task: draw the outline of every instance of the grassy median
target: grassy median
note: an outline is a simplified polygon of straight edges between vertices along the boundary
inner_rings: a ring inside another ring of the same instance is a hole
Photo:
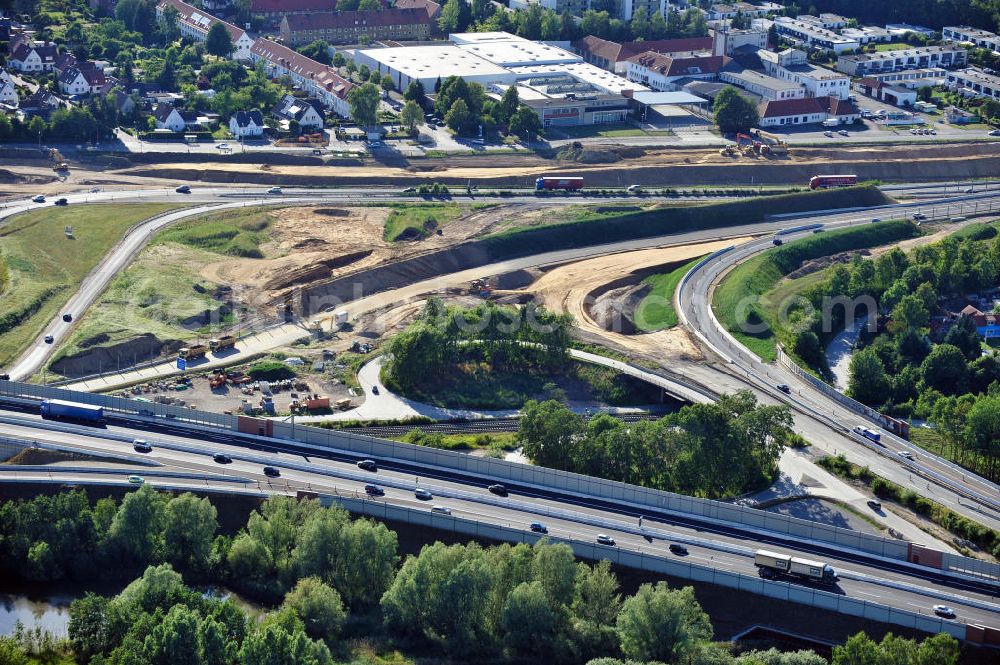
[[[651,332],[676,326],[678,322],[678,316],[673,303],[673,297],[682,278],[702,257],[700,257],[668,273],[649,276],[642,282],[651,286],[651,290],[643,299],[636,308],[633,322],[640,331]]]
[[[61,309],[82,281],[129,229],[143,220],[177,208],[175,204],[95,204],[90,205],[40,209],[13,217],[0,230],[0,257],[5,265],[8,283],[0,305],[0,367],[9,364],[27,347],[33,343],[44,327]],[[67,225],[73,225],[74,239],[68,238],[64,232]]]

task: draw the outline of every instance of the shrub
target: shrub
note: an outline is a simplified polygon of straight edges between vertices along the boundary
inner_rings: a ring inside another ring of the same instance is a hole
[[[296,376],[296,372],[291,367],[284,363],[277,361],[265,361],[253,365],[248,371],[248,375],[256,381],[274,381],[292,378]]]

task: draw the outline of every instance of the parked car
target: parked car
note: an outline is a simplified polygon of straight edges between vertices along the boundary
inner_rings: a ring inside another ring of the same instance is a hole
[[[872,509],[876,511],[881,511],[883,505],[879,501],[873,500],[868,500],[867,505]]]
[[[596,543],[609,546],[615,546],[616,544],[615,540],[611,537],[607,535],[603,534],[599,534],[596,538]]]
[[[431,507],[431,512],[434,513],[446,515],[451,515],[452,513],[451,509],[447,507],[443,506],[436,506]]]
[[[627,192],[632,193],[640,193],[641,191],[641,186],[639,185],[631,185],[627,188]]]
[[[152,446],[146,441],[142,439],[135,439],[133,442],[133,448],[136,452],[143,453],[148,453],[152,451]]]
[[[384,496],[385,494],[384,489],[377,485],[371,484],[366,484],[364,487],[365,492],[370,496]]]
[[[940,616],[947,618],[953,618],[957,615],[954,610],[948,606],[942,604],[938,604],[933,606],[934,613]]]
[[[68,200],[64,197],[57,199],[54,203],[55,205],[60,206],[67,206],[68,204]]]
[[[228,464],[232,462],[232,460],[229,456],[222,453],[217,453],[213,455],[213,459],[216,463],[223,464]]]
[[[422,488],[417,488],[414,492],[415,497],[420,500],[429,500],[433,499],[433,494],[429,490]]]
[[[45,203],[47,198],[43,195],[37,195],[31,199],[33,202],[38,203]]]
[[[183,193],[186,194],[191,192],[191,189],[189,185],[182,185],[175,188],[175,192],[179,193]]]
[[[144,484],[144,477],[137,475],[129,475],[127,479],[129,483],[140,485]]]
[[[546,526],[539,522],[533,522],[529,525],[530,531],[538,533],[547,534],[548,530]]]
[[[270,477],[280,477],[280,472],[277,468],[270,466],[264,466],[263,471],[264,475]]]
[[[685,546],[675,543],[669,544],[669,551],[674,554],[684,556],[688,555],[688,550]]]
[[[357,462],[357,467],[364,470],[373,472],[377,471],[377,464],[372,460],[368,459],[364,459]]]
[[[504,485],[500,484],[493,484],[488,487],[489,492],[499,496],[508,496],[508,491]]]
[[[1000,129],[996,129],[998,130],[992,130],[988,132],[988,136],[995,137],[1000,137]]]

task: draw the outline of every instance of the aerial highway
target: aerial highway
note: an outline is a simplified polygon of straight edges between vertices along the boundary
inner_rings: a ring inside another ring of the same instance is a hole
[[[805,380],[777,365],[765,364],[724,329],[715,316],[711,304],[715,285],[732,267],[772,247],[771,238],[760,238],[719,254],[695,268],[680,286],[677,297],[682,320],[712,349],[733,368],[745,375],[746,380],[800,411],[805,411],[855,438],[859,445],[844,450],[850,460],[861,446],[893,463],[898,471],[888,478],[904,486],[920,490],[922,486],[938,485],[940,489],[932,498],[952,509],[994,528],[1000,527],[1000,487],[946,460],[927,452],[888,432],[882,432],[885,449],[872,444],[848,432],[857,424],[874,424],[865,417],[830,397]],[[839,219],[826,221],[827,227],[871,223],[866,219]],[[782,236],[788,240],[808,236],[810,229]],[[786,395],[776,389],[777,383],[790,386],[791,394]],[[897,453],[908,452],[915,458],[910,460]],[[978,505],[970,507],[970,499]],[[881,476],[882,471],[872,467]]]
[[[599,532],[613,536],[617,547],[662,557],[678,557],[667,549],[670,543],[685,545],[689,553],[682,560],[705,567],[754,575],[753,552],[764,547],[829,562],[842,578],[834,591],[846,596],[931,616],[933,604],[944,603],[956,608],[958,622],[997,626],[1000,615],[1000,581],[953,575],[819,543],[802,542],[772,534],[760,534],[684,516],[659,515],[654,512],[640,513],[602,500],[510,486],[510,496],[496,496],[485,489],[496,479],[473,477],[441,467],[419,467],[390,460],[379,460],[376,473],[358,469],[356,455],[334,450],[319,452],[291,442],[253,447],[221,437],[208,441],[188,435],[158,433],[113,424],[104,429],[38,419],[36,415],[4,411],[0,413],[0,436],[32,441],[41,447],[69,450],[103,457],[100,461],[63,463],[45,468],[0,466],[0,482],[60,482],[66,484],[124,484],[134,474],[156,487],[258,494],[291,494],[301,491],[365,498],[365,484],[377,483],[386,494],[372,499],[429,511],[432,505],[446,506],[457,516],[526,530],[531,522],[544,522],[551,537],[592,542]],[[144,455],[131,450],[133,439],[145,439],[153,449]],[[412,494],[418,486],[432,493],[433,499],[421,502]],[[277,479],[263,474],[265,464],[281,471]],[[220,453],[228,456],[232,463],[217,464],[212,457]]]

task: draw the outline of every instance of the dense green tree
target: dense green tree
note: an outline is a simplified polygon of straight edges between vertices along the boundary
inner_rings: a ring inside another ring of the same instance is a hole
[[[415,100],[409,100],[404,105],[401,111],[400,118],[400,123],[408,129],[411,133],[416,131],[417,127],[424,125],[424,114],[422,109]]]
[[[164,539],[166,559],[178,570],[204,574],[212,564],[211,560],[213,539],[218,528],[217,511],[208,498],[199,498],[190,493],[185,493],[170,500],[166,505],[164,523]]]
[[[153,561],[162,545],[162,532],[164,523],[165,503],[163,496],[149,485],[145,485],[138,490],[126,495],[110,526],[107,537],[111,545],[111,549],[121,563],[131,566],[143,566]]]
[[[348,95],[350,117],[358,126],[363,128],[375,126],[377,119],[377,111],[380,99],[379,88],[372,83],[367,83],[352,88]]]
[[[921,298],[915,294],[911,294],[903,297],[893,309],[891,315],[892,322],[894,327],[899,330],[905,330],[908,328],[926,328],[929,323],[930,315]]]
[[[855,399],[865,404],[876,406],[883,404],[888,395],[889,381],[884,364],[872,349],[863,349],[853,354],[849,368],[849,375],[848,394]]]
[[[316,577],[308,577],[299,580],[294,589],[285,596],[283,606],[291,609],[302,621],[306,631],[311,637],[324,639],[329,643],[338,638],[346,616],[344,605],[337,591]]]
[[[233,661],[231,643],[227,638],[225,625],[209,615],[198,626],[197,642],[199,657],[202,665],[225,665]]]
[[[471,113],[467,104],[464,99],[457,99],[451,106],[444,118],[444,120],[448,127],[458,134],[467,136],[473,134],[477,125],[477,117]]]
[[[209,54],[223,58],[227,58],[234,52],[234,45],[231,37],[225,25],[221,22],[214,22],[210,28],[206,36],[205,45],[206,50]]]
[[[464,32],[469,25],[472,19],[472,12],[466,0],[448,0],[443,6],[438,21],[438,26],[441,32],[447,34]]]
[[[960,394],[966,390],[968,374],[965,357],[958,347],[947,344],[940,344],[934,348],[921,365],[921,371],[923,379],[926,385],[945,394]]]
[[[714,120],[716,124],[723,133],[747,132],[759,122],[759,115],[754,104],[741,95],[734,86],[726,86],[718,94],[713,103]]]
[[[523,406],[516,440],[523,448],[525,455],[539,465],[557,469],[568,470],[573,468],[575,453],[573,449],[582,426],[582,420],[565,406],[553,400],[539,403],[531,400]]]
[[[701,609],[695,598],[693,588],[689,587],[672,591],[665,582],[659,582],[654,586],[644,583],[633,597],[626,599],[617,620],[617,626],[621,650],[627,657],[642,661],[682,662],[684,658],[695,651],[712,637],[712,627],[708,617]]]
[[[522,582],[510,592],[503,609],[502,622],[506,645],[515,653],[522,656],[547,656],[555,645],[557,628],[559,619],[541,582]]]
[[[509,127],[510,133],[515,135],[526,141],[533,141],[539,136],[542,130],[542,124],[537,112],[527,106],[523,106],[510,117]]]
[[[942,342],[958,347],[968,361],[973,361],[980,357],[982,352],[982,343],[973,318],[963,314],[949,330]]]
[[[493,114],[496,120],[501,124],[508,124],[520,106],[520,102],[517,90],[517,86],[511,84],[504,92],[499,103],[494,110]]]
[[[323,40],[315,40],[312,42],[299,48],[298,51],[304,55],[323,64],[330,65],[335,64],[330,54],[330,47],[329,43]],[[341,55],[340,60],[343,61],[343,55]],[[342,66],[342,63],[336,66]]]
[[[403,95],[405,100],[415,102],[422,110],[428,108],[429,104],[423,84],[418,80],[415,79],[411,81]]]

